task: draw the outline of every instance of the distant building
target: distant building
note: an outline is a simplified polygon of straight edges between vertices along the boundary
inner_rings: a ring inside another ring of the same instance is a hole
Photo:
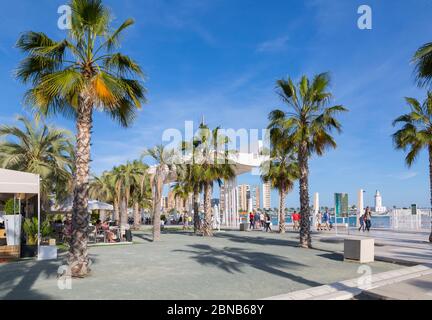
[[[377,189],[375,196],[375,204],[374,211],[378,213],[383,213],[387,211],[387,208],[383,206],[382,196],[381,195],[379,191]]]
[[[238,209],[241,211],[248,211],[249,207],[250,190],[250,186],[248,185],[241,185],[239,186],[238,187]]]
[[[220,210],[221,212],[225,212],[226,210],[226,191],[225,182],[220,188]]]
[[[271,187],[270,183],[267,183],[263,184],[263,209],[271,209]]]
[[[260,186],[256,185],[257,186],[254,186],[252,194],[252,208],[253,210],[257,210],[261,208],[260,191]]]

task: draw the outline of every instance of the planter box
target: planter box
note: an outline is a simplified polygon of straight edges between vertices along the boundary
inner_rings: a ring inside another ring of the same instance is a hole
[[[367,263],[374,262],[374,239],[366,238],[349,238],[344,240],[344,258],[347,260],[352,260],[357,261],[361,263]]]
[[[41,246],[39,249],[38,259],[39,261],[48,260],[56,260],[57,258],[57,247],[55,246]]]
[[[5,227],[7,243],[8,246],[19,246],[21,242],[21,230],[22,216],[20,215],[6,215],[4,216],[5,222]]]
[[[21,245],[21,258],[33,258],[37,256],[37,245]]]
[[[249,229],[249,224],[247,223],[241,223],[240,226],[240,231],[248,231]]]

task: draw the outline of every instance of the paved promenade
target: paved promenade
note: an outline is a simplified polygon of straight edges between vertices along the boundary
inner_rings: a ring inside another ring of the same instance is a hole
[[[0,265],[0,299],[166,299],[171,300],[218,299],[241,300],[298,297],[320,299],[354,299],[360,297],[365,290],[376,294],[375,298],[386,292],[400,292],[402,296],[393,298],[429,297],[431,253],[431,245],[426,241],[428,234],[401,233],[374,231],[367,235],[376,238],[376,254],[379,261],[365,265],[343,261],[343,240],[348,234],[329,232],[313,233],[313,250],[298,248],[298,233],[291,232],[281,235],[276,233],[225,231],[216,234],[215,238],[194,237],[190,232],[167,230],[162,234],[162,242],[150,243],[150,231],[135,232],[134,245],[120,246],[91,247],[90,252],[94,263],[92,276],[86,279],[73,280],[71,290],[61,290],[58,285],[57,272],[63,261],[25,261]],[[362,287],[365,271],[372,275],[369,287]],[[351,230],[351,234],[359,235]]]
[[[149,242],[150,232],[135,233],[135,245],[108,247],[91,247],[90,252],[94,261],[92,277],[80,280],[73,280],[71,290],[59,290],[56,274],[61,261],[50,261],[44,262],[30,261],[0,265],[0,299],[166,299],[170,300],[183,299],[220,299],[239,300],[262,299],[273,296],[347,280],[361,276],[358,264],[343,261],[341,255],[319,250],[302,249],[298,247],[298,235],[292,234],[280,235],[275,233],[253,232],[220,232],[213,238],[197,237],[188,232],[168,231],[162,235],[162,241],[158,243]],[[401,266],[384,262],[376,262],[369,265],[374,274],[398,270]]]
[[[318,248],[325,248],[326,243],[334,243],[339,252],[343,253],[343,238],[351,236],[359,236],[373,238],[375,239],[375,255],[378,260],[396,262],[409,265],[422,264],[432,264],[432,243],[428,242],[429,232],[401,232],[382,230],[373,230],[370,232],[360,232],[355,229],[350,229],[349,234],[346,230],[335,232],[326,232],[314,233],[314,245]]]
[[[345,237],[360,236],[375,239],[375,252],[376,260],[391,262],[413,267],[372,275],[371,283],[366,286],[358,285],[358,279],[339,282],[333,284],[273,297],[275,299],[355,299],[408,300],[412,299],[419,300],[432,300],[432,244],[428,241],[430,232],[417,232],[381,230],[373,230],[369,232],[360,232],[355,229],[341,229],[328,232],[314,232],[313,236],[315,248],[323,250],[333,250],[343,256],[343,242]]]

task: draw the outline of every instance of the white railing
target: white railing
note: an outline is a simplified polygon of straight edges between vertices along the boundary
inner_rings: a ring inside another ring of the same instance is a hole
[[[413,215],[411,209],[394,209],[389,213],[390,219],[390,228],[396,230],[414,230],[418,231],[421,230],[430,230],[431,226],[431,211],[426,209],[418,209],[416,215]]]

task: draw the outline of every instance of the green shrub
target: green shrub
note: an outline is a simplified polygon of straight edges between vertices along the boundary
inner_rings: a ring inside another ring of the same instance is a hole
[[[12,215],[18,213],[19,213],[19,201],[15,200],[15,202],[13,198],[8,200],[7,200],[4,207],[4,210],[7,215]],[[15,204],[15,209],[14,206],[14,202]]]
[[[37,236],[38,230],[38,219],[35,217],[31,219],[25,219],[23,225],[23,229],[26,236],[28,246],[29,245],[36,245],[38,240]],[[44,238],[48,237],[51,235],[53,231],[50,223],[48,219],[41,224],[41,237]]]

